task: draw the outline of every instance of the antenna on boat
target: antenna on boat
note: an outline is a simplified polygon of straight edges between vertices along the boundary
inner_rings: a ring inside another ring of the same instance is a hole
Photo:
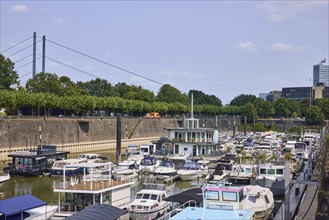
[[[194,118],[193,109],[193,93],[191,93],[191,118]]]

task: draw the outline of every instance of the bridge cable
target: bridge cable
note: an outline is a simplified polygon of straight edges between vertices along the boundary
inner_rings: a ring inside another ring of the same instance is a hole
[[[13,48],[26,41],[33,37],[34,36],[31,36],[26,39],[8,48],[0,52],[3,53]]]

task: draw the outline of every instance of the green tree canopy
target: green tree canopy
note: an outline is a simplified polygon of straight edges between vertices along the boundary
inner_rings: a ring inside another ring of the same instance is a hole
[[[213,95],[209,95],[202,92],[203,91],[194,90],[190,90],[188,93],[188,97],[191,97],[191,93],[193,93],[194,101],[195,104],[198,105],[213,105],[222,106],[222,103],[220,99]]]
[[[164,84],[160,89],[157,96],[157,100],[165,102],[170,103],[178,102],[184,104],[188,104],[188,96],[184,94],[182,94],[179,90],[172,86],[168,84]]]
[[[102,97],[115,96],[117,95],[113,86],[106,80],[98,78],[94,79],[96,80],[92,80],[85,82],[78,81],[77,84],[77,86],[85,90],[92,96]]]
[[[242,94],[238,96],[233,99],[230,103],[231,106],[242,106],[248,103],[253,103],[256,98],[256,96],[254,95],[249,95],[251,94],[245,95],[247,94]]]
[[[28,92],[39,93],[49,93],[57,95],[61,95],[63,91],[62,90],[61,84],[56,74],[48,73],[41,72],[41,73],[36,74],[34,78],[33,79],[29,79],[26,84],[26,88]]]
[[[324,116],[322,112],[321,111],[320,107],[316,106],[312,106],[308,108],[306,112],[305,119],[306,123],[312,125],[318,125],[322,124],[324,120]]]
[[[4,58],[6,57],[1,54],[0,55],[0,89],[11,89],[11,86],[16,85],[17,85],[18,87],[19,83],[18,79],[19,77],[17,73],[14,69],[14,63],[8,58]]]

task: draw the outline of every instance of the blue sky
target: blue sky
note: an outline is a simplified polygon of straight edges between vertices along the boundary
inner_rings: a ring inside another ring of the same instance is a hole
[[[10,1],[2,0],[0,4],[1,8],[0,50],[1,52],[36,33],[40,38],[44,35],[48,39],[164,84],[168,83],[186,93],[191,89],[200,90],[208,94],[218,96],[224,104],[241,94],[252,94],[256,95],[285,87],[310,86],[313,66],[325,58],[329,58],[328,14],[329,8],[328,0],[318,1],[188,1]],[[124,82],[128,84],[140,85],[157,93],[161,85],[155,83],[82,56],[51,43],[46,42],[46,54],[50,59],[46,59],[46,72],[55,73],[60,76],[67,75],[74,81],[87,81],[93,79],[93,77],[61,65],[52,60],[56,60],[107,80],[112,83]],[[32,64],[21,67],[32,60],[32,47],[13,55],[17,51],[32,44],[32,38],[2,53],[14,61],[22,83],[26,82],[31,75],[23,76],[32,71]],[[41,72],[41,58],[37,64],[37,72]],[[40,41],[37,46],[37,53],[42,54]]]

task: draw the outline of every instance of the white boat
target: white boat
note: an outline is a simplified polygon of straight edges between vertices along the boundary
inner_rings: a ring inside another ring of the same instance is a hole
[[[285,166],[283,165],[275,165],[270,163],[268,164],[259,164],[258,167],[258,174],[256,178],[256,184],[260,186],[269,188],[275,196],[277,196],[284,195],[285,191]]]
[[[291,152],[294,148],[296,143],[296,141],[287,141],[287,142],[284,147],[284,150],[287,151]]]
[[[184,180],[196,180],[197,178],[201,178],[202,175],[205,174],[203,170],[202,171],[201,166],[199,163],[190,161],[188,161],[184,164],[183,168],[178,170],[177,173],[183,181]]]
[[[159,167],[156,168],[154,172],[156,178],[161,179],[165,179],[170,177],[173,176],[177,175],[177,170],[175,168],[175,164],[171,161],[167,160],[163,160],[160,164]]]
[[[150,156],[145,156],[141,161],[139,167],[141,172],[150,172],[148,171],[154,172],[157,167],[158,167],[160,163],[161,162],[154,157]]]
[[[134,144],[131,144],[127,146],[125,154],[127,155],[125,156],[128,156],[132,154],[137,152],[138,150],[139,152],[139,148],[138,145]]]
[[[0,175],[0,183],[2,183],[9,180],[10,179],[10,175],[8,174],[4,174],[6,175]]]
[[[132,219],[141,220],[145,220],[154,219],[159,217],[165,214],[172,209],[172,203],[163,200],[167,197],[165,185],[161,184],[144,184],[142,189],[136,194],[135,198],[132,202],[128,208],[128,210]]]
[[[249,185],[244,187],[243,191],[243,195],[242,199],[240,203],[240,209],[245,210],[250,210],[255,212],[254,216],[254,220],[265,220],[272,219],[273,215],[273,211],[275,204],[273,196],[273,194],[268,188],[262,187],[255,185]]]
[[[83,153],[78,156],[78,159],[84,159],[89,163],[103,162],[104,161],[108,159],[108,158],[99,154],[91,153]]]
[[[268,155],[272,155],[272,147],[270,142],[260,142],[258,146],[257,147],[257,151],[260,152],[264,152]]]
[[[23,219],[26,220],[44,220],[51,219],[56,211],[57,211],[58,207],[59,206],[50,205],[47,205],[32,209],[31,209],[25,212],[29,214],[29,217]]]
[[[235,184],[241,185],[241,184],[245,185],[249,185],[252,184],[252,179],[253,181],[256,177],[257,173],[257,165],[249,164],[240,164],[238,165],[233,167],[232,173],[231,171],[228,176],[229,181]]]
[[[135,175],[137,178],[139,170],[135,161],[125,160],[121,162],[117,165],[118,166],[114,168],[112,172],[114,180],[115,179],[120,179],[128,176]]]
[[[76,159],[72,158],[74,159],[59,160],[54,162],[51,169],[50,170],[50,174],[53,175],[63,175],[64,169],[64,167],[69,166],[71,166],[65,169],[65,175],[70,176],[83,174],[83,169],[75,166],[76,165],[87,162],[87,159]]]

